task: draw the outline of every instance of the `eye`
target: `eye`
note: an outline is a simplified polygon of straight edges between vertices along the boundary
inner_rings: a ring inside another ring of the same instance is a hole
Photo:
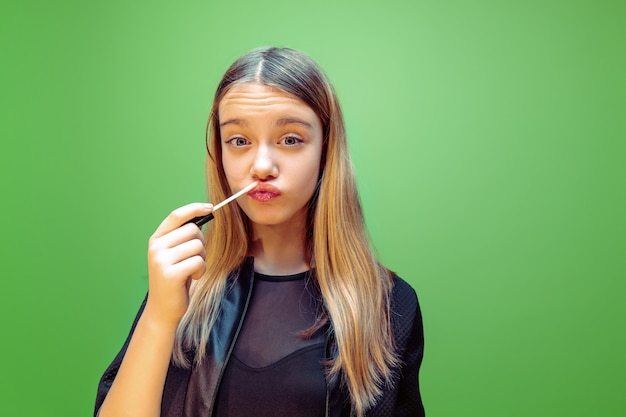
[[[226,143],[234,147],[242,147],[248,145],[250,142],[245,138],[240,136],[236,136],[226,141]]]
[[[282,143],[287,146],[296,146],[301,143],[303,142],[303,140],[296,136],[290,135],[291,136],[287,136],[282,139],[281,140]]]

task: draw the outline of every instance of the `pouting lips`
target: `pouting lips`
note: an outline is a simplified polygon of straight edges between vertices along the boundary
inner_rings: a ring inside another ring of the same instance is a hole
[[[255,200],[261,202],[265,202],[269,201],[274,198],[278,197],[281,194],[276,192],[270,191],[265,191],[256,189],[248,193],[249,196]]]

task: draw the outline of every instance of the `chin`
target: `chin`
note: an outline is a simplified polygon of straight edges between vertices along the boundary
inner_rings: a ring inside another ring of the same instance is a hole
[[[275,213],[268,213],[264,214],[256,213],[251,213],[248,216],[249,220],[253,225],[266,226],[278,226],[291,225],[293,226],[301,224],[305,221],[305,217],[298,214],[292,215],[283,215]]]

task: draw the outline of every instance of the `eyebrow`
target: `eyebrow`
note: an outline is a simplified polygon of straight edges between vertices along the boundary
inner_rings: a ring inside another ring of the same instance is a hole
[[[276,125],[278,126],[282,126],[290,124],[300,124],[311,129],[314,127],[308,122],[304,120],[297,118],[282,118],[277,120]]]
[[[231,119],[220,123],[220,127],[223,127],[230,124],[233,124],[247,127],[249,125],[248,124],[245,120],[241,119]]]
[[[313,129],[312,124],[302,119],[296,118],[281,118],[276,121],[276,126],[284,126],[290,124],[299,124],[309,128],[309,129]],[[242,119],[230,119],[220,123],[220,128],[232,124],[247,127],[248,123]]]

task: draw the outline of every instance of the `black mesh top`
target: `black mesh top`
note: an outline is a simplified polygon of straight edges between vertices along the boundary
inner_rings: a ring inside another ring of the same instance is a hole
[[[319,331],[309,338],[302,337],[301,333],[312,326],[322,303],[309,272],[285,276],[270,276],[256,273],[251,300],[239,335],[221,381],[214,412],[216,417],[265,417],[276,416],[309,417],[324,416],[326,388],[323,363],[325,334],[324,330]],[[187,395],[201,395],[198,391]]]

